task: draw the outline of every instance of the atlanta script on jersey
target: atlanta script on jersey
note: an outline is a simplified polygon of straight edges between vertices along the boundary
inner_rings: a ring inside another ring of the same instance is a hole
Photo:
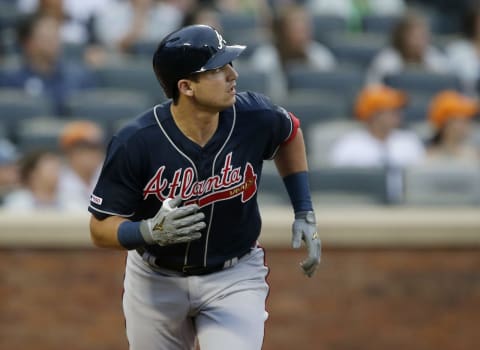
[[[256,197],[263,161],[272,158],[280,145],[294,137],[299,125],[298,120],[282,108],[274,105],[264,96],[254,93],[238,93],[235,105],[220,113],[219,124],[216,132],[203,148],[187,138],[177,127],[170,113],[170,102],[156,106],[135,119],[112,138],[98,183],[92,195],[89,211],[99,219],[114,215],[125,217],[137,221],[154,216],[164,199],[180,195],[186,204],[197,203],[205,214],[207,227],[202,233],[202,238],[190,243],[164,247],[148,245],[147,250],[169,263],[202,266],[218,263],[236,256],[253,245],[260,233],[261,223]]]

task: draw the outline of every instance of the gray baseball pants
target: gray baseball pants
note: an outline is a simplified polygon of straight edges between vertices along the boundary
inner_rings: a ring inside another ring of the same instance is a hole
[[[194,350],[198,342],[201,350],[254,350],[261,349],[264,335],[264,323],[269,316],[264,307],[269,288],[265,280],[268,270],[264,263],[264,250],[257,247],[240,259],[236,265],[218,272],[201,276],[175,277],[151,268],[134,250],[128,253],[124,286],[123,306],[126,323],[126,331],[131,350]]]

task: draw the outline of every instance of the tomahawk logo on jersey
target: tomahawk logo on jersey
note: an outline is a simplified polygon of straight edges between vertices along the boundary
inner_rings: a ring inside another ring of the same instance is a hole
[[[196,202],[205,214],[207,226],[200,239],[187,244],[181,244],[163,247],[157,246],[147,246],[148,251],[170,263],[182,263],[199,266],[217,263],[236,256],[253,245],[260,233],[261,223],[256,197],[263,161],[272,158],[281,144],[287,142],[295,136],[299,123],[295,117],[280,107],[274,105],[264,96],[254,93],[239,93],[234,106],[220,113],[219,124],[216,132],[203,148],[189,139],[177,127],[170,112],[170,102],[156,106],[133,121],[114,136],[107,150],[107,156],[97,185],[94,191],[89,209],[92,214],[101,219],[111,215],[123,216],[136,221],[154,216],[165,199],[180,195],[186,203]],[[232,216],[232,211],[238,215]]]

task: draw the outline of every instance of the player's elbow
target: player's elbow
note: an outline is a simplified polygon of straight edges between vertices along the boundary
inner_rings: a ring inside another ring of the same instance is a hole
[[[92,242],[95,246],[101,248],[105,248],[109,246],[106,244],[106,240],[103,233],[102,226],[99,220],[92,216],[90,220],[90,237]]]
[[[101,248],[124,249],[118,241],[117,237],[117,233],[119,225],[127,219],[121,217],[113,216],[108,217],[102,220],[97,219],[93,214],[90,220],[90,233],[91,239],[94,245]]]
[[[101,238],[101,236],[97,230],[96,230],[94,225],[92,225],[92,220],[90,223],[90,237],[92,242],[95,246],[100,248],[104,247],[103,242],[102,244],[103,240]]]

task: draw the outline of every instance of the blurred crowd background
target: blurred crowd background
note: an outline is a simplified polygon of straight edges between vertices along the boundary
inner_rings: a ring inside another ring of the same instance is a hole
[[[2,208],[17,210],[57,209],[63,211],[86,210],[90,194],[99,172],[108,140],[124,123],[154,105],[166,100],[151,68],[151,57],[161,37],[186,24],[200,23],[212,25],[220,31],[228,43],[247,44],[248,48],[234,65],[240,74],[237,84],[238,90],[251,90],[266,94],[300,118],[306,139],[312,191],[316,205],[385,205],[480,206],[480,129],[478,97],[480,90],[480,2],[468,0],[416,0],[302,0],[0,0],[0,202]],[[270,161],[265,165],[260,198],[263,203],[288,204],[288,196]]]

